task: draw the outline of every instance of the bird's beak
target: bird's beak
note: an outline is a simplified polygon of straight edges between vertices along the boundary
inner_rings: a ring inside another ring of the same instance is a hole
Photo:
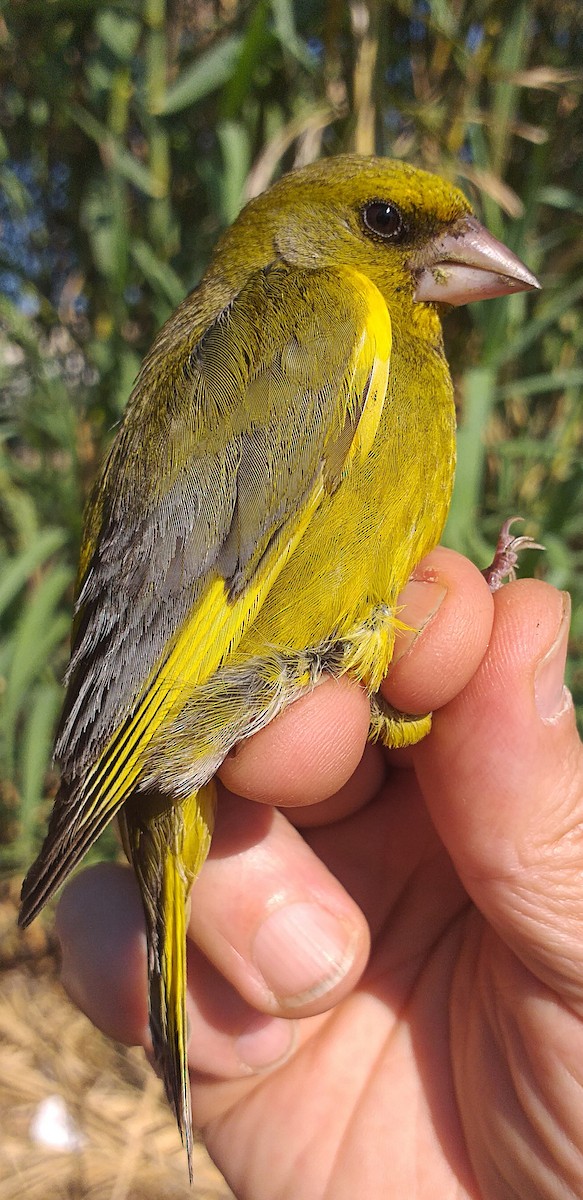
[[[473,217],[467,216],[456,221],[447,232],[429,241],[410,266],[416,281],[414,296],[415,301],[444,303],[457,306],[471,301],[486,299],[520,291],[540,289],[540,285],[537,279],[516,256]]]

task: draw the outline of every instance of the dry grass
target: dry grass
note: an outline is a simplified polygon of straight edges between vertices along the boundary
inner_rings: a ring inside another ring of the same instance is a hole
[[[227,1200],[232,1194],[200,1144],[194,1148],[195,1187],[188,1186],[185,1157],[159,1082],[147,1066],[140,1051],[121,1048],[100,1035],[67,1000],[58,984],[54,952],[38,932],[33,943],[20,941],[17,954],[10,951],[18,945],[9,937],[3,941],[3,965],[0,972],[0,1200],[82,1200]],[[64,1153],[35,1140],[32,1125],[41,1105],[51,1097],[61,1097],[81,1145]],[[0,902],[0,933],[14,928],[14,897],[5,895]]]

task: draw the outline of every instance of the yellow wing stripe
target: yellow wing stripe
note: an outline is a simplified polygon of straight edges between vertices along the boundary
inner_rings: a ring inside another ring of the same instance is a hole
[[[362,460],[369,454],[380,422],[387,390],[392,343],[392,329],[390,317],[384,298],[373,282],[355,270],[346,267],[343,273],[363,297],[366,307],[366,321],[362,336],[354,357],[353,381],[363,360],[367,358],[370,375],[367,398],[352,443],[350,455],[358,455]],[[371,358],[365,353],[370,346],[373,350],[371,368]]]
[[[87,779],[87,799],[94,796],[88,812],[92,812],[107,791],[108,807],[115,807],[123,794],[127,793],[136,781],[142,766],[143,752],[169,714],[179,711],[185,698],[215,671],[224,657],[239,641],[246,627],[301,538],[321,498],[322,486],[319,482],[296,522],[295,528],[283,550],[278,545],[257,586],[248,588],[232,606],[226,599],[224,582],[219,578],[211,583],[200,605],[196,607],[173,648],[146,688],[142,702],[128,725],[115,734]]]

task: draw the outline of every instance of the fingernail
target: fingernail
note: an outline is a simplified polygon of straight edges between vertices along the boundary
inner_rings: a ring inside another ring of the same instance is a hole
[[[435,616],[447,593],[447,589],[438,582],[412,579],[407,583],[398,600],[399,616],[410,628],[403,630],[397,630],[392,660],[392,665],[403,658],[422,632]]]
[[[235,1052],[242,1065],[255,1071],[274,1066],[287,1058],[294,1045],[296,1026],[294,1021],[277,1018],[256,1017],[237,1039],[235,1045]]]
[[[536,706],[539,714],[544,721],[551,721],[561,714],[565,707],[569,694],[564,685],[564,677],[567,653],[571,610],[571,601],[568,593],[562,593],[563,603],[562,616],[557,635],[553,643],[536,668],[534,685]]]
[[[304,902],[296,902],[277,909],[266,918],[256,935],[253,954],[255,963],[273,994],[287,1005],[300,1005],[327,992],[344,976],[354,959],[357,939],[356,931],[348,927],[330,912],[315,904]]]

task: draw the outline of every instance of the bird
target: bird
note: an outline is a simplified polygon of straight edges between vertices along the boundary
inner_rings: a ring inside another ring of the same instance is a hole
[[[450,502],[455,466],[455,413],[452,382],[444,351],[441,316],[448,306],[539,287],[533,273],[478,222],[465,195],[450,182],[399,160],[343,154],[291,171],[246,205],[220,239],[201,282],[164,324],[142,365],[125,414],[88,502],[81,550],[67,689],[55,750],[62,777],[43,845],[22,886],[21,925],[30,923],[114,816],[139,883],[147,932],[150,1024],[154,1052],[187,1154],[192,1180],[192,1136],[185,1005],[187,900],[210,847],[216,799],[214,776],[228,752],[329,675],[359,680],[371,699],[370,737],[390,746],[412,745],[429,731],[431,716],[410,716],[392,709],[379,694],[399,625],[397,597],[418,562],[440,539]]]

